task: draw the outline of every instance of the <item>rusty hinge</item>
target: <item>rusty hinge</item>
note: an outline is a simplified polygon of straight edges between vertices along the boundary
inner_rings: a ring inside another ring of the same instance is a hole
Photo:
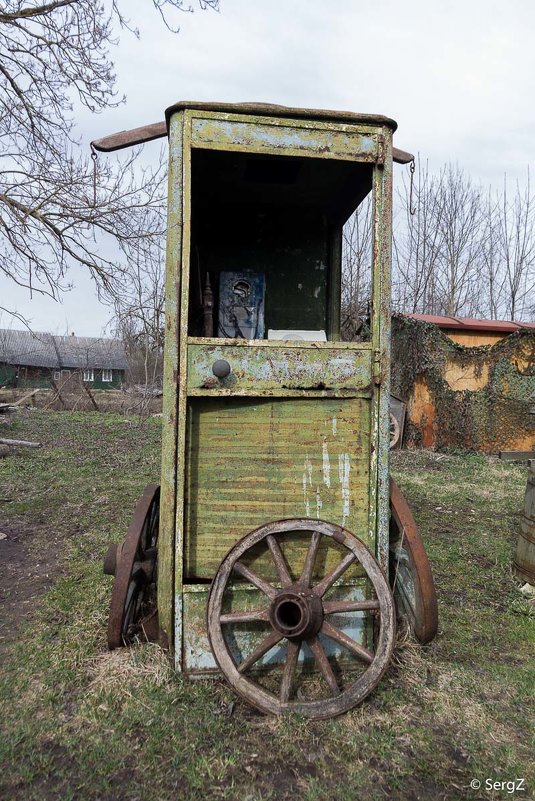
[[[382,382],[382,352],[378,349],[374,349],[373,354],[373,363],[372,368],[373,380],[375,385],[380,385]]]
[[[378,134],[377,139],[377,155],[376,162],[379,166],[384,165],[386,156],[385,151],[386,150],[385,143],[385,138],[383,134]]]

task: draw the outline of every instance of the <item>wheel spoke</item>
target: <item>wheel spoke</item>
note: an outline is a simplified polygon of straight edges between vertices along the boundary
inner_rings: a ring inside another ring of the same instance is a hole
[[[372,652],[360,645],[346,634],[333,626],[326,621],[324,621],[321,629],[321,633],[342,645],[363,661],[370,665],[373,662],[374,656]]]
[[[239,623],[244,622],[265,621],[269,621],[269,610],[253,610],[249,611],[245,611],[222,614],[220,617],[220,623]]]
[[[247,659],[244,660],[238,667],[238,672],[243,673],[253,665],[266,653],[283,639],[283,635],[274,631],[264,639],[254,650]]]
[[[306,641],[313,654],[317,664],[332,692],[336,695],[340,694],[340,689],[336,678],[322,645],[317,637],[314,637]]]
[[[125,635],[129,627],[132,623],[139,595],[139,583],[134,577],[130,583],[128,588],[127,595],[124,606],[122,630]]]
[[[268,597],[273,600],[277,592],[275,588],[242,563],[237,561],[232,569],[258,588]]]
[[[268,535],[266,539],[278,572],[281,581],[282,587],[286,587],[292,584],[292,580],[285,557],[277,541],[272,535]]]
[[[323,596],[327,591],[335,582],[356,559],[355,553],[350,552],[345,556],[334,570],[322,579],[314,588],[315,593],[321,596]]]
[[[380,610],[380,604],[378,600],[343,601],[335,600],[333,601],[327,601],[323,602],[323,609],[325,615],[344,612],[348,612],[372,610]]]
[[[280,700],[283,704],[288,701],[290,697],[296,668],[300,649],[300,642],[294,642],[289,640],[287,647],[287,656],[280,691]]]
[[[300,579],[300,583],[304,584],[305,586],[309,587],[311,583],[313,570],[318,549],[321,539],[321,533],[318,531],[314,531],[311,539]]]

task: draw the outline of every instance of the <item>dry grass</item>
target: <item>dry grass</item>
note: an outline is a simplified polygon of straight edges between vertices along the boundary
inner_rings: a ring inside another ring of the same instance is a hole
[[[101,654],[88,660],[85,666],[90,679],[86,692],[98,694],[103,691],[121,693],[127,688],[130,695],[138,686],[148,683],[155,687],[162,687],[168,685],[174,678],[168,655],[157,644],[145,643],[126,649],[119,649]]]
[[[188,681],[175,674],[164,652],[150,643],[108,653],[105,641],[110,582],[100,570],[108,539],[118,540],[126,530],[135,500],[146,483],[158,477],[160,451],[158,426],[134,427],[111,415],[34,414],[17,418],[18,438],[43,440],[44,448],[18,455],[1,465],[7,522],[40,522],[41,535],[27,545],[39,553],[57,539],[62,572],[34,610],[30,624],[18,632],[0,678],[3,717],[0,721],[0,796],[11,801],[149,801],[223,799],[227,801],[354,801],[358,798],[409,801],[433,799],[501,801],[512,796],[468,789],[472,778],[504,780],[523,775],[530,790],[520,797],[527,799],[535,786],[528,714],[535,683],[533,668],[535,617],[530,599],[522,596],[509,568],[525,483],[525,470],[472,454],[396,453],[393,474],[410,502],[430,556],[439,595],[440,625],[437,641],[423,648],[400,630],[394,660],[375,692],[357,708],[333,721],[313,722],[296,717],[270,718],[251,710],[220,681]]]

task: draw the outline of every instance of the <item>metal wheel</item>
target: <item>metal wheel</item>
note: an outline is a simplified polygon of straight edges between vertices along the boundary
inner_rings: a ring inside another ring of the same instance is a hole
[[[438,608],[435,588],[430,564],[409,505],[392,477],[390,477],[390,583],[394,593],[398,614],[403,615],[407,618],[416,638],[423,644],[430,642],[436,635],[438,628]]]
[[[131,643],[134,636],[142,634],[147,639],[155,641],[158,637],[158,621],[155,596],[156,592],[157,549],[159,522],[160,488],[157,484],[151,484],[146,487],[142,496],[138,502],[124,542],[110,545],[104,561],[104,573],[115,575],[111,599],[107,638],[109,650]]]
[[[227,680],[240,696],[263,712],[275,714],[295,712],[313,719],[329,718],[345,712],[363,700],[376,686],[389,664],[395,640],[395,609],[392,594],[380,566],[366,546],[353,534],[337,525],[323,521],[303,518],[278,521],[261,526],[236,543],[222,562],[213,580],[208,601],[207,624],[210,644],[217,663]],[[329,600],[327,596],[335,583],[350,566],[360,564],[372,585],[376,597],[366,600]],[[364,614],[363,629],[368,615],[373,614],[378,621],[375,651],[365,647],[331,622],[331,615]],[[258,610],[226,612],[224,605],[231,579],[244,578],[262,592],[262,597]],[[299,532],[309,540],[301,572],[298,578],[292,576],[281,546],[286,536]],[[246,623],[266,628],[257,646],[246,657],[236,659],[231,644],[235,629]],[[300,656],[306,650],[320,672],[320,697],[304,698],[305,681],[296,689]],[[285,649],[285,659],[281,677],[273,675],[275,692],[260,683],[261,670],[250,671],[275,647]],[[266,546],[279,578],[278,582],[270,583],[245,564],[249,556]],[[314,583],[313,576],[321,541],[341,551],[337,566]],[[327,657],[326,643],[334,643],[352,663],[350,674],[359,668],[359,676],[341,674],[340,665]]]

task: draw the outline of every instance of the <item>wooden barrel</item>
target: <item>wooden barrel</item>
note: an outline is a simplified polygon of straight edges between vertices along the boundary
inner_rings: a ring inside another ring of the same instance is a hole
[[[535,459],[529,461],[529,469],[525,497],[524,510],[517,542],[516,551],[513,563],[513,571],[518,578],[535,586]]]

